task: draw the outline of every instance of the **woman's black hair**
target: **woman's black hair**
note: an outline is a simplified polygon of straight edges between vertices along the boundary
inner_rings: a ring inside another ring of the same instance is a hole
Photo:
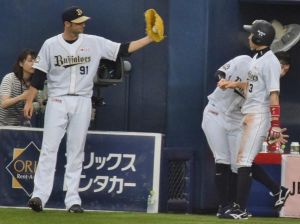
[[[20,66],[20,63],[23,63],[25,59],[26,59],[29,54],[30,56],[31,54],[32,58],[36,58],[36,56],[37,56],[35,51],[31,49],[24,49],[20,54],[18,57],[16,62],[13,67],[13,71],[17,78],[22,82],[23,80],[23,67]]]

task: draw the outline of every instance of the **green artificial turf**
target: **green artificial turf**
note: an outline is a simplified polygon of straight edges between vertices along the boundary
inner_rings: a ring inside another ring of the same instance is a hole
[[[34,212],[28,209],[23,209],[1,208],[0,211],[0,224],[197,224],[201,223],[205,224],[222,223],[234,223],[257,224],[279,224],[300,223],[300,219],[282,218],[271,218],[253,217],[246,220],[232,220],[220,219],[212,215],[203,215],[181,214],[166,214],[162,213],[158,214],[151,214],[132,212],[85,212],[81,214],[69,213],[62,211],[46,210],[39,213]]]

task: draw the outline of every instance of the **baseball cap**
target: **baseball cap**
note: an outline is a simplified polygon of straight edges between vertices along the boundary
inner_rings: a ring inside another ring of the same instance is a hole
[[[63,15],[62,13],[62,18],[63,22],[66,21],[74,23],[82,23],[90,19],[90,17],[85,16],[83,11],[80,7],[76,6],[72,6],[64,10]]]

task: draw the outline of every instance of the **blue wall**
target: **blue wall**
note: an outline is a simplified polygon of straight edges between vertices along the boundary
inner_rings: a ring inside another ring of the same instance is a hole
[[[169,67],[168,92],[168,101],[166,139],[166,145],[169,147],[177,147],[183,150],[191,150],[195,151],[195,169],[193,178],[195,195],[191,197],[195,199],[192,203],[194,211],[198,210],[200,206],[202,186],[202,181],[206,182],[206,179],[201,180],[201,152],[203,144],[205,141],[201,128],[202,113],[204,101],[206,96],[204,87],[206,78],[207,66],[208,29],[208,1],[188,0],[190,1],[171,1],[169,19],[170,24],[169,37]]]

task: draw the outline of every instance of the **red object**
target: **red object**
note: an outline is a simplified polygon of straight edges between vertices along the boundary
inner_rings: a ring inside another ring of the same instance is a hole
[[[272,105],[270,106],[271,118],[271,126],[269,130],[268,137],[269,140],[274,140],[280,137],[281,133],[280,122],[280,105]],[[276,149],[276,143],[274,146],[270,146],[269,144],[269,150],[271,151],[275,151]]]
[[[280,166],[281,162],[281,158],[282,154],[278,153],[258,153],[254,160],[254,163],[259,164],[279,164]]]
[[[279,151],[281,147],[281,143],[279,142],[274,142],[276,143],[268,144],[267,148],[269,152],[275,152],[273,153],[279,152]]]
[[[279,119],[280,121],[280,105],[272,105],[271,104],[270,109],[272,120],[270,121],[275,123],[274,124],[279,126],[280,124]]]

